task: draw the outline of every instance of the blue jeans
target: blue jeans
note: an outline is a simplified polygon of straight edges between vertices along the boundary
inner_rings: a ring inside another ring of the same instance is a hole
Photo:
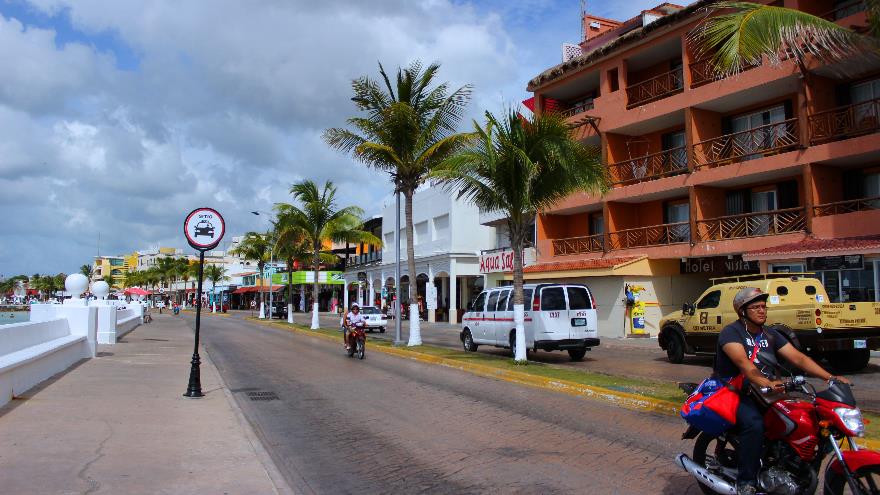
[[[763,416],[752,398],[747,396],[742,396],[736,413],[737,427],[737,432],[739,444],[737,451],[738,459],[738,469],[737,482],[743,482],[756,483],[763,448],[764,434]]]

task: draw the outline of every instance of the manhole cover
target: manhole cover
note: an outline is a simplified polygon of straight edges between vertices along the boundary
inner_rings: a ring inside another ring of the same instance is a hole
[[[250,400],[255,401],[266,401],[279,400],[279,398],[275,392],[257,391],[247,392],[246,394]]]

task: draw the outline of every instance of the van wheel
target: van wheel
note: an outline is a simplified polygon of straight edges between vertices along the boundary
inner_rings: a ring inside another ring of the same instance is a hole
[[[577,349],[568,349],[567,351],[570,357],[571,361],[582,361],[587,351],[587,348],[581,348]]]
[[[464,350],[468,352],[475,352],[478,347],[474,342],[472,338],[471,332],[465,329],[462,341]]]
[[[870,350],[866,349],[855,349],[846,351],[836,351],[826,353],[826,357],[833,368],[838,371],[848,373],[860,371],[866,367],[870,360]]]
[[[669,361],[674,364],[679,364],[683,362],[684,356],[684,343],[681,337],[677,332],[670,330],[668,333],[666,341],[667,348],[666,346],[667,357]]]
[[[511,331],[509,344],[511,352],[511,356],[514,360],[516,357],[516,349],[515,345],[516,339],[515,331]],[[526,346],[525,352],[526,360],[530,359],[529,358],[529,350]]]
[[[381,332],[379,333],[385,333],[386,331],[386,327],[381,327],[379,331]]]

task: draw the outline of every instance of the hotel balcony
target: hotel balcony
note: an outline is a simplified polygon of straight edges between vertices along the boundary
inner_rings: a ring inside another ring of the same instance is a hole
[[[689,69],[691,77],[691,82],[690,87],[695,88],[709,83],[727,78],[728,74],[718,73],[710,63],[711,57],[704,57],[689,64]],[[748,64],[742,66],[739,72],[742,72],[759,66],[762,64]]]
[[[716,241],[733,239],[757,237],[805,231],[806,227],[806,213],[803,207],[792,208],[725,216],[711,219],[697,220],[697,233],[700,241]]]
[[[350,255],[347,257],[346,266],[350,268],[363,265],[374,263],[378,263],[382,261],[382,251],[374,251],[369,253],[356,255]]]
[[[627,185],[685,173],[688,171],[686,146],[682,146],[608,165],[612,185]]]
[[[627,109],[628,109],[661,99],[680,92],[683,90],[683,72],[681,67],[670,71],[633,84],[626,88],[627,100]]]
[[[873,210],[880,210],[880,197],[874,197],[870,198],[865,198],[821,204],[813,207],[813,213],[816,217],[842,214]]]
[[[611,250],[651,246],[668,245],[673,244],[690,242],[690,226],[689,222],[680,222],[678,223],[673,223],[627,229],[620,230],[609,233],[609,242]]]
[[[880,128],[880,98],[839,107],[809,116],[810,144],[816,145],[877,132]]]
[[[581,102],[571,105],[566,108],[560,110],[559,113],[562,117],[568,118],[593,109],[594,107],[594,102],[591,100]]]
[[[588,236],[552,240],[553,256],[562,256],[576,254],[583,254],[595,252],[603,252],[605,243],[604,240],[604,234],[597,234]]]
[[[797,117],[779,122],[763,125],[758,127],[713,138],[693,144],[695,168],[716,167],[792,150],[801,145],[799,136],[798,121]]]

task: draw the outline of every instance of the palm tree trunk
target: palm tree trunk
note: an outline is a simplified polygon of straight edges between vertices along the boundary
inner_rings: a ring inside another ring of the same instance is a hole
[[[288,319],[288,323],[291,324],[293,323],[293,307],[292,300],[293,302],[292,294],[293,286],[292,282],[293,264],[293,259],[291,258],[287,260],[288,276],[287,306]]]
[[[523,281],[523,228],[520,222],[516,227],[510,221],[511,247],[513,254],[514,317],[515,333],[515,351],[514,360],[518,362],[527,362],[526,342],[524,324],[524,306]]]
[[[418,306],[416,298],[417,290],[417,279],[414,252],[413,218],[412,211],[414,190],[409,189],[404,191],[405,203],[405,223],[407,247],[408,285],[409,315],[409,335],[408,346],[417,346],[422,344],[420,332]]]
[[[313,269],[314,274],[313,289],[313,295],[312,316],[311,329],[316,330],[320,328],[319,315],[319,305],[318,301],[319,289],[318,278],[320,262],[319,249],[320,251],[320,244],[316,243],[314,246]]]

